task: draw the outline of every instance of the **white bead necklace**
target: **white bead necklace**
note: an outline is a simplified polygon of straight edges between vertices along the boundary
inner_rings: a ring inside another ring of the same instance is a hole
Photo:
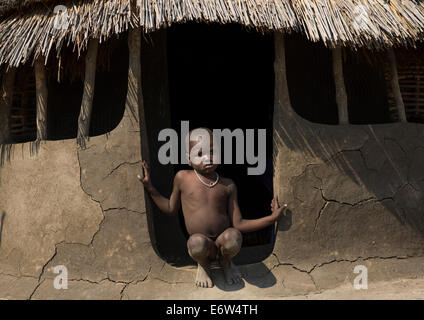
[[[212,188],[218,183],[220,178],[218,174],[218,173],[215,172],[215,173],[217,177],[216,181],[214,182],[209,183],[209,184],[203,181],[197,171],[194,168],[194,171],[197,177],[200,181],[201,183],[210,188]]]

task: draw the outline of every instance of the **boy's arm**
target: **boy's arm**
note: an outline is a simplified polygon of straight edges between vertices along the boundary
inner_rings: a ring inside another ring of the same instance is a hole
[[[138,175],[138,179],[144,184],[145,189],[149,194],[159,209],[166,214],[171,216],[175,216],[178,212],[180,208],[181,204],[180,196],[181,192],[180,190],[181,176],[180,172],[175,176],[173,186],[173,190],[170,199],[168,199],[161,195],[157,189],[153,185],[151,181],[147,163],[144,161],[142,165],[144,173],[144,178]]]
[[[285,204],[283,207],[279,207],[278,201],[277,197],[273,199],[271,205],[272,210],[272,214],[268,216],[262,218],[256,219],[243,219],[239,207],[238,203],[237,188],[233,182],[230,186],[230,195],[228,211],[232,222],[234,227],[243,233],[252,232],[263,229],[273,224],[280,219],[281,213],[288,207]]]

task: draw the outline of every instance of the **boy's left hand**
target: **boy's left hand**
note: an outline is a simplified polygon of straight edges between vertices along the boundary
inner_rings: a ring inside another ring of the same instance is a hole
[[[280,207],[278,200],[278,196],[274,197],[274,198],[271,203],[271,207],[272,213],[271,215],[274,219],[274,221],[278,221],[280,218],[282,213],[287,209],[288,205],[286,204]]]

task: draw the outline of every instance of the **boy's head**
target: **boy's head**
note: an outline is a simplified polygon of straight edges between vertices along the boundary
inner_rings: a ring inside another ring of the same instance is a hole
[[[189,165],[195,169],[199,172],[206,173],[210,173],[215,171],[219,164],[214,163],[214,153],[219,150],[214,150],[214,144],[213,133],[210,129],[206,128],[198,128],[190,131],[186,138],[186,144],[188,152],[187,157],[188,157]]]

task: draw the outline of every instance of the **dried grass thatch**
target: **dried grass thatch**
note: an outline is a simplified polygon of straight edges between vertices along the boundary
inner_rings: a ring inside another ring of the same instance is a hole
[[[424,0],[90,0],[71,1],[67,0],[2,0],[0,4],[0,47],[0,64],[16,66],[40,55],[48,57],[54,46],[59,54],[63,44],[73,44],[78,52],[86,48],[89,38],[96,37],[102,41],[112,35],[123,32],[130,28],[142,26],[146,33],[174,23],[189,21],[198,21],[228,23],[238,23],[258,29],[302,32],[312,41],[322,41],[329,47],[340,45],[356,48],[361,47],[376,49],[393,46],[414,46],[416,42],[423,40],[424,28]],[[69,26],[65,29],[55,28],[54,6],[60,4],[68,7]]]
[[[135,27],[139,21],[131,9],[129,0],[96,0],[82,2],[77,5],[69,6],[67,11],[69,27],[65,29],[57,27],[56,15],[43,6],[25,13],[18,12],[4,19],[0,24],[0,64],[7,64],[11,66],[17,66],[27,61],[31,58],[35,59],[42,55],[47,58],[54,47],[58,56],[64,45],[73,45],[79,53],[86,48],[89,39],[94,37],[103,40],[113,35],[126,31],[130,27]]]

